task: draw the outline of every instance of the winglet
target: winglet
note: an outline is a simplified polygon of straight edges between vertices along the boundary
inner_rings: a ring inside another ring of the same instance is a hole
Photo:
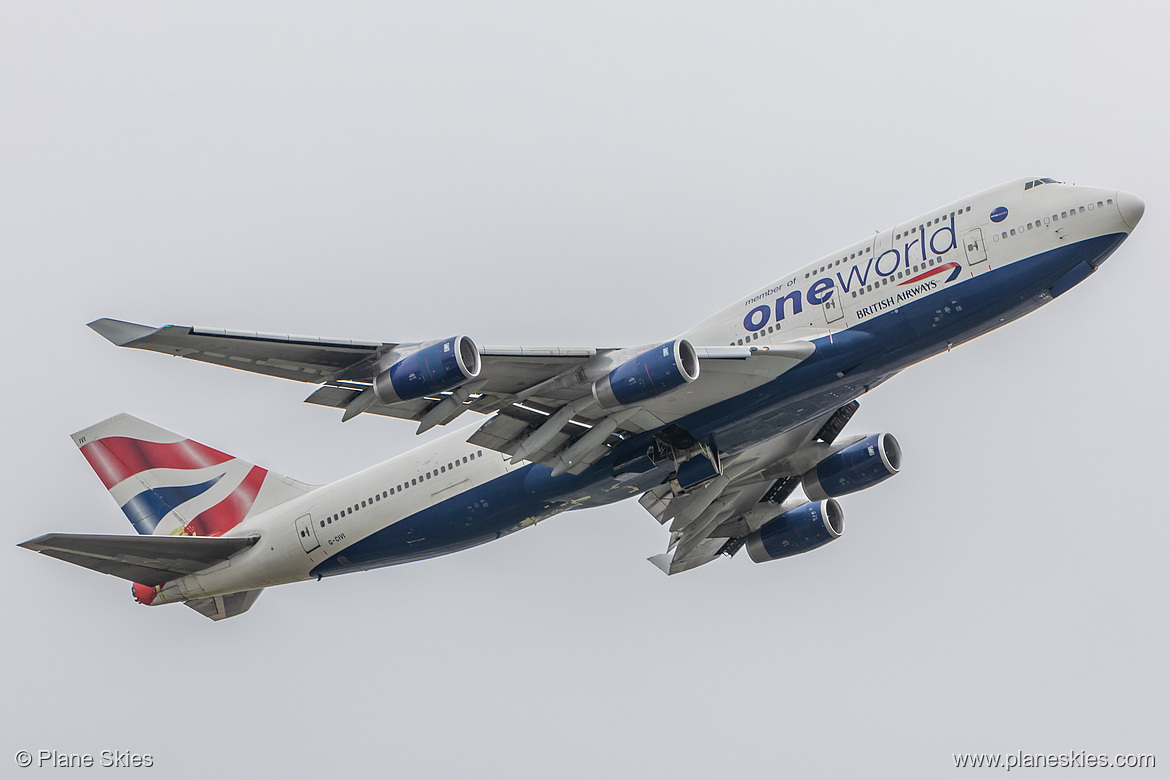
[[[90,328],[117,346],[124,346],[153,333],[158,329],[147,326],[106,318],[102,318],[87,324]]]

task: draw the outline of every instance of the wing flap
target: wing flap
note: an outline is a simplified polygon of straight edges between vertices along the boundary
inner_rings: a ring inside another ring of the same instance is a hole
[[[431,407],[438,403],[439,399],[425,397],[389,405],[375,403],[365,408],[362,412],[410,420],[419,421]],[[338,384],[328,384],[320,387],[304,400],[307,403],[335,408],[344,409],[362,394],[364,388]]]
[[[249,610],[262,592],[263,588],[252,590],[244,591],[218,596],[184,602],[189,607],[212,620],[217,621],[239,615]]]
[[[103,573],[149,586],[155,586],[186,575],[198,572],[224,561],[234,554],[255,544],[260,537],[137,536],[50,533],[21,543],[20,547]]]
[[[548,420],[548,415],[520,406],[513,405],[506,408],[483,424],[468,440],[472,444],[486,447],[510,456],[515,454],[521,442],[527,434]],[[526,459],[548,465],[551,456],[565,447],[570,440],[587,432],[589,427],[569,419],[545,445],[527,455]]]

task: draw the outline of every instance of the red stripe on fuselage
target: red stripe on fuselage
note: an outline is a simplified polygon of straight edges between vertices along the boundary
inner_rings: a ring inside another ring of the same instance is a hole
[[[173,443],[159,443],[115,436],[101,439],[83,445],[80,450],[108,490],[129,477],[150,469],[161,468],[191,470],[219,464],[232,459],[229,455],[191,440],[185,440]]]
[[[935,267],[903,282],[898,285],[903,286],[915,283],[936,274],[958,267],[958,263],[954,262],[950,262]]]
[[[268,472],[259,466],[254,466],[239,486],[228,496],[219,503],[196,516],[185,528],[185,534],[197,536],[219,536],[237,526],[251,509]]]

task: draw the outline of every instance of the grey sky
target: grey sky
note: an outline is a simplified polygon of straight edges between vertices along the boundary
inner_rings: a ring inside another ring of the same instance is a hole
[[[159,776],[320,776],[374,769],[400,777],[937,777],[952,770],[952,752],[1151,752],[1169,766],[1165,473],[1167,372],[1160,305],[1170,276],[1156,247],[1168,207],[1165,10],[1152,3],[849,3],[789,8],[767,3],[38,3],[0,2],[0,247],[5,361],[2,465],[7,509],[0,767],[20,748],[153,753]],[[867,397],[849,430],[895,432],[906,454],[900,477],[845,501],[846,535],[810,555],[756,567],[743,556],[668,579],[644,559],[665,549],[666,532],[634,502],[559,517],[503,541],[441,559],[267,591],[249,614],[217,625],[182,607],[141,608],[125,583],[17,549],[14,544],[47,531],[130,533],[129,527],[69,440],[69,433],[123,410],[309,482],[326,482],[414,446],[413,425],[366,416],[341,426],[338,413],[301,404],[308,387],[113,348],[83,326],[96,317],[388,340],[468,334],[480,342],[614,346],[666,339],[741,295],[878,228],[1007,179],[1033,175],[1132,190],[1148,202],[1142,226],[1093,279],[1031,317],[909,371]]]

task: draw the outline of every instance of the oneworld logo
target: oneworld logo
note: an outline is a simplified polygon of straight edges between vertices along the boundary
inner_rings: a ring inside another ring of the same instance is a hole
[[[845,268],[831,276],[827,275],[816,280],[805,290],[796,290],[756,306],[749,311],[743,321],[745,329],[752,332],[764,329],[772,321],[773,313],[777,323],[782,322],[789,313],[793,316],[801,314],[805,304],[812,306],[823,304],[831,299],[838,288],[845,294],[856,288],[864,288],[868,283],[892,276],[900,270],[909,271],[913,263],[925,262],[928,254],[943,255],[958,247],[953,215],[927,238],[925,231],[903,244],[901,248],[893,247],[867,259],[864,264],[859,261],[845,272]],[[778,286],[747,301],[749,305],[778,290]]]
[[[989,218],[994,222],[998,223],[1004,221],[1008,215],[1008,209],[1003,206],[999,206],[992,211]]]

